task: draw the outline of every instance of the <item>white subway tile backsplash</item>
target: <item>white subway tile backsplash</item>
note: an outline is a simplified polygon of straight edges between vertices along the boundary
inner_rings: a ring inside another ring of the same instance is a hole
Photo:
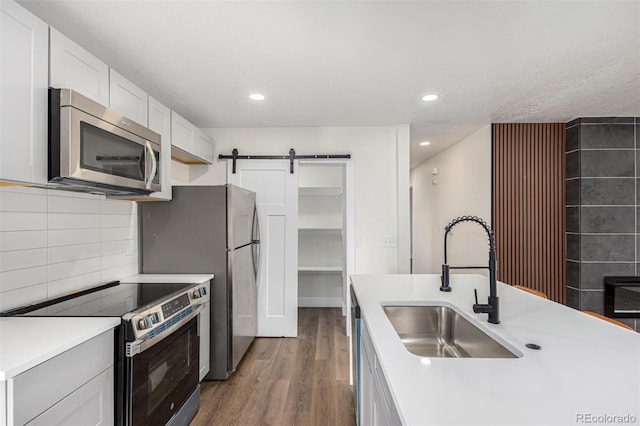
[[[102,200],[90,198],[80,198],[64,197],[49,195],[48,198],[48,213],[67,213],[96,214],[100,214],[100,206]]]
[[[2,311],[22,306],[31,303],[46,300],[47,296],[47,286],[46,282],[41,284],[35,285],[4,292],[0,296],[0,310]]]
[[[42,195],[46,196],[48,192],[47,189],[41,188],[30,187],[20,186],[2,186],[0,189],[0,193],[22,193],[32,195]],[[2,207],[0,204],[0,210]]]
[[[20,250],[4,252],[0,252],[0,271],[10,271],[12,270],[29,268],[48,264],[47,263],[47,248],[41,248],[39,249]]]
[[[137,208],[135,203],[105,199],[98,195],[23,187],[0,187],[0,311],[77,291],[138,273],[138,255]]]
[[[101,278],[102,282],[107,282],[120,279],[129,276],[134,275],[138,273],[138,266],[137,262],[121,266],[111,268],[103,269],[101,272]]]
[[[60,213],[48,213],[48,229],[75,229],[98,228],[100,227],[100,215],[96,214],[82,214]]]
[[[127,254],[127,240],[120,240],[114,241],[102,242],[100,246],[100,251],[103,256],[108,255],[123,254]]]
[[[131,227],[136,225],[137,219],[137,215],[117,215],[114,214],[110,215],[101,215],[101,228],[126,227]]]
[[[35,231],[14,231],[0,232],[0,251],[7,251],[31,249],[45,247],[47,244],[47,231],[43,230],[39,230]]]
[[[96,272],[100,272],[101,268],[101,260],[98,256],[93,258],[76,260],[72,261],[53,264],[49,264],[47,271],[48,280],[52,281]]]
[[[47,229],[47,213],[20,212],[2,211],[0,213],[0,231],[12,231],[45,230]]]
[[[104,199],[101,204],[101,214],[135,215],[137,211],[137,204],[125,201],[116,200]]]
[[[101,259],[102,263],[102,269],[106,269],[115,267],[122,266],[134,263],[137,263],[137,256],[131,256],[123,254],[115,254],[113,255],[103,255]]]
[[[0,192],[0,209],[3,211],[26,212],[41,212],[43,213],[47,211],[47,197],[41,194],[32,194],[21,192],[4,192]]]
[[[53,247],[48,248],[48,264],[51,264],[91,258],[101,256],[100,247],[100,243],[92,243],[88,244],[84,244]]]
[[[95,242],[100,242],[101,229],[97,228],[88,228],[90,229],[56,230],[48,230],[48,245],[49,247],[79,244],[83,244]]]
[[[43,283],[47,283],[47,266],[41,266],[9,271],[0,272],[0,298],[2,298],[5,291],[8,291]]]
[[[100,240],[104,242],[111,241],[133,239],[137,240],[137,226],[132,226],[130,227],[106,228],[100,229],[101,233]]]
[[[71,292],[97,286],[98,285],[102,284],[100,271],[66,278],[58,280],[50,280],[48,283],[48,297],[49,299],[65,295]]]

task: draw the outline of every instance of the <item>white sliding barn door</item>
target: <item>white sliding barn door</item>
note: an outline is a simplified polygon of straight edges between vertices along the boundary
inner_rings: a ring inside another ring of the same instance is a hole
[[[298,239],[297,230],[298,208],[298,184],[297,179],[298,161],[294,165],[295,174],[291,174],[289,160],[236,160],[236,173],[232,174],[231,159],[228,163],[227,182],[255,192],[260,229],[260,260],[257,284],[258,304],[257,310],[258,324],[257,335],[265,337],[297,337],[298,281],[297,271],[298,261]]]

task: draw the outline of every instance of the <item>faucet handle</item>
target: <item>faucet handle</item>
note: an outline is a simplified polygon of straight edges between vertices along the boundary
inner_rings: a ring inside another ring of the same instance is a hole
[[[477,289],[474,289],[475,303],[477,305],[479,304],[478,301]]]

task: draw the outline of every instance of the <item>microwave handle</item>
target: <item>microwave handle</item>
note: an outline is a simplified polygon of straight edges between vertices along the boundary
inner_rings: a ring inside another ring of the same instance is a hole
[[[152,147],[149,141],[146,141],[146,149],[149,153],[151,157],[152,163],[152,169],[148,179],[146,182],[146,189],[150,189],[157,170],[157,161]]]

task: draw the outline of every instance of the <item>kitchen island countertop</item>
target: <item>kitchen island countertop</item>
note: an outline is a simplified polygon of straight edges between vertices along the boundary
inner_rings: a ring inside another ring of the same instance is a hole
[[[439,292],[440,275],[353,275],[351,280],[360,305],[363,320],[370,332],[373,344],[397,410],[405,425],[570,425],[589,423],[586,419],[611,419],[615,416],[625,416],[635,424],[640,424],[640,335],[554,302],[546,300],[499,282],[500,324],[488,324],[486,314],[475,314],[472,310],[474,299],[473,290],[477,289],[480,303],[486,303],[489,285],[485,276],[456,274],[451,276],[452,293]],[[385,314],[381,305],[442,304],[451,306],[520,356],[512,359],[485,359],[421,358],[406,350]],[[527,349],[527,342],[541,345],[541,350]]]

